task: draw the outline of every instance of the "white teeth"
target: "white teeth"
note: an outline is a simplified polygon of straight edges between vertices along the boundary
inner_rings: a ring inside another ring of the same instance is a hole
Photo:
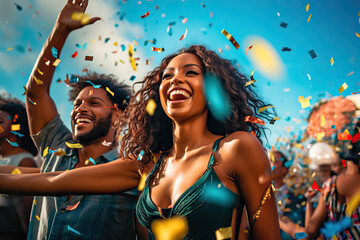
[[[87,123],[91,122],[91,120],[86,118],[80,118],[76,120],[76,124],[79,124],[81,122],[89,122]]]
[[[170,100],[174,100],[173,96],[176,94],[180,94],[184,96],[186,100],[187,99],[190,98],[190,94],[187,92],[183,90],[174,90],[170,92]]]

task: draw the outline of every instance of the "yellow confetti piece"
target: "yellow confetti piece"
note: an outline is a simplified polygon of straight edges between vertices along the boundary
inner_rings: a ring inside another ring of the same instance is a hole
[[[0,124],[0,133],[4,132],[4,130]]]
[[[133,39],[133,43],[137,46],[138,46],[138,42],[134,40]]]
[[[34,79],[37,85],[42,85],[43,83],[44,82],[38,79],[34,76]]]
[[[279,200],[278,203],[279,206],[283,205],[282,204],[281,200]]]
[[[24,89],[24,93],[21,95],[26,95],[28,90],[27,89],[24,85],[23,87]]]
[[[294,145],[295,148],[302,149],[303,147],[303,145],[299,143]]]
[[[59,148],[55,153],[56,156],[61,156],[66,154],[63,149]]]
[[[34,205],[37,205],[37,202],[35,198],[33,201]]]
[[[20,129],[20,124],[12,124],[11,127],[11,131],[19,131]]]
[[[325,119],[324,115],[321,115],[320,119],[321,121],[320,122],[320,126],[323,127],[325,126]]]
[[[10,173],[16,175],[22,174],[21,173],[21,171],[17,168],[16,168]]]
[[[88,24],[91,18],[90,15],[82,13],[83,12],[74,12],[71,17],[71,19],[76,21],[80,21],[82,25],[84,25]]]
[[[107,91],[113,96],[114,96],[114,92],[113,92],[107,87],[106,86],[106,91]]]
[[[307,22],[309,22],[311,18],[312,14],[310,14],[307,20]]]
[[[57,65],[62,61],[60,59],[56,59],[53,63],[52,65],[55,67],[59,66]]]
[[[322,141],[322,140],[325,136],[325,132],[320,132],[322,133],[317,133],[316,135],[316,139],[318,142]]]
[[[299,96],[298,98],[298,102],[301,103],[303,101],[304,97],[303,96]]]
[[[245,87],[246,87],[256,82],[258,80],[253,80],[246,82]]]
[[[32,101],[29,97],[28,99],[32,104],[36,105],[37,103]]]
[[[84,147],[79,143],[73,143],[75,144],[66,142],[64,143],[70,148],[79,148],[77,149]]]
[[[240,46],[238,43],[231,34],[229,34],[224,28],[221,32],[233,45],[237,50]]]
[[[215,235],[217,240],[230,239],[232,238],[232,234],[231,225],[230,227],[222,228],[220,228],[215,231]]]
[[[38,221],[40,221],[40,217],[37,215],[35,216]]]
[[[38,73],[41,75],[43,75],[43,72],[38,69],[40,68],[37,68]]]
[[[303,99],[301,102],[301,108],[303,109],[309,107],[310,107],[310,102],[309,98],[305,98],[307,99]]]
[[[360,38],[360,33],[359,35],[356,31],[356,36]],[[360,24],[360,20],[359,18],[359,22]]]
[[[350,200],[348,204],[347,203],[346,212],[346,216],[351,217],[352,214],[355,210],[360,204],[360,191],[359,191],[353,195]]]
[[[275,157],[272,151],[269,151],[270,159],[270,161],[275,162]]]
[[[141,191],[139,192],[143,191],[144,187],[145,187],[145,183],[147,176],[147,174],[145,173],[143,173],[139,182],[138,189],[138,191]]]
[[[332,56],[330,60],[331,66],[333,66],[334,62],[333,58]]]
[[[90,161],[88,160],[90,159],[86,159],[84,163],[86,165],[88,165]]]
[[[309,4],[307,4],[306,8],[306,12],[308,12],[309,8]]]
[[[8,47],[6,51],[10,51],[14,48],[10,47],[9,48]]]
[[[43,158],[47,155],[49,151],[48,152],[49,148],[50,147],[46,147],[43,152],[42,156]]]
[[[146,110],[149,115],[152,116],[153,116],[156,108],[156,104],[154,100],[152,99],[150,99],[147,104],[146,106]]]
[[[345,83],[341,84],[343,85],[337,90],[341,93],[348,88],[348,85]]]
[[[261,107],[263,108],[259,109],[259,113],[260,113],[269,108],[272,108],[276,106],[267,106],[265,107]]]
[[[151,225],[151,229],[156,237],[157,240],[178,240],[183,239],[188,232],[188,224],[186,218],[182,216],[175,216],[168,219],[162,219],[154,220]]]

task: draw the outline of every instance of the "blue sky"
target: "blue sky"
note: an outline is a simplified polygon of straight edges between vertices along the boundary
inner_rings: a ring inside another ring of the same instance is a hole
[[[65,79],[67,73],[79,73],[86,67],[95,71],[115,74],[120,79],[132,84],[129,80],[132,75],[136,76],[135,82],[141,80],[146,73],[158,65],[162,58],[182,47],[192,44],[202,44],[219,53],[222,57],[234,60],[240,65],[240,69],[247,77],[256,68],[254,75],[260,95],[275,106],[280,119],[273,126],[268,124],[271,130],[270,143],[274,143],[275,139],[280,136],[284,137],[298,133],[305,128],[310,107],[302,110],[298,101],[298,96],[311,97],[310,102],[312,106],[321,98],[341,95],[337,89],[346,81],[348,88],[341,94],[346,97],[353,92],[360,91],[360,38],[356,36],[356,32],[360,33],[360,1],[350,0],[339,1],[333,0],[324,1],[284,0],[271,1],[267,0],[237,1],[233,0],[211,1],[207,0],[137,1],[105,0],[90,0],[87,12],[92,16],[98,16],[103,19],[92,25],[72,33],[67,41],[61,56],[62,61],[55,73],[51,92],[63,120],[69,126],[71,105],[67,100],[68,89],[64,83],[55,83],[56,78]],[[0,92],[22,99],[23,88],[44,42],[49,34],[59,12],[67,1],[25,0],[2,0],[0,4]],[[269,77],[249,59],[252,49],[247,56],[244,49],[251,44],[250,36],[260,37],[270,43],[277,52],[284,65],[284,74],[280,77]],[[128,62],[127,51],[129,42],[133,44],[134,39],[137,43],[135,56],[140,58],[137,71],[133,71]],[[222,28],[233,35],[240,45],[238,51],[221,33]],[[166,31],[171,22],[177,22],[172,27],[172,37]],[[166,49],[160,53],[151,51],[152,46]],[[94,62],[84,61],[86,55],[94,55]],[[317,58],[311,59],[308,51],[313,50],[317,53]],[[144,46],[144,40],[157,40],[154,46],[151,42]],[[178,41],[187,28],[188,33],[184,40]],[[282,47],[292,48],[291,52],[281,52]],[[76,50],[80,54],[74,59],[70,57]],[[279,26],[281,22],[288,23],[287,29]],[[139,17],[148,11],[150,15],[144,19]],[[122,52],[120,44],[125,44],[126,50]],[[75,46],[87,44],[85,49]],[[16,3],[22,7],[21,11],[17,10]],[[187,23],[182,23],[182,18],[188,18]],[[332,56],[335,64],[329,64]],[[310,22],[306,21],[311,13]],[[309,3],[309,12],[305,11]],[[105,43],[106,37],[111,39]],[[222,48],[222,54],[217,50]],[[151,63],[146,65],[146,59]]]

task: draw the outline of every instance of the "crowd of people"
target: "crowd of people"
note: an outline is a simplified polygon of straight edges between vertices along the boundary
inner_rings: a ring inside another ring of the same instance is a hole
[[[85,12],[89,0],[69,0],[60,13],[53,29],[36,62],[27,84],[26,107],[12,99],[2,99],[0,109],[0,155],[0,222],[0,239],[205,239],[304,239],[331,238],[336,235],[337,239],[360,239],[359,200],[349,215],[346,211],[350,201],[359,199],[360,184],[359,163],[360,142],[354,142],[351,149],[340,157],[346,161],[346,168],[324,180],[318,190],[310,187],[306,196],[295,194],[284,181],[292,164],[290,159],[280,149],[265,150],[261,142],[265,135],[264,126],[257,123],[259,119],[270,121],[277,115],[256,93],[251,85],[246,85],[248,79],[227,60],[201,45],[190,46],[164,58],[159,66],[147,74],[136,93],[132,93],[129,86],[119,82],[113,75],[92,72],[75,78],[79,80],[71,86],[69,101],[74,102],[71,114],[71,132],[62,122],[50,94],[50,89],[55,67],[45,63],[57,61],[51,50],[56,49],[58,58],[69,34],[75,30],[96,22],[99,18],[91,18],[85,23],[71,17],[74,12]],[[223,118],[218,118],[215,111],[209,111],[210,97],[203,92],[208,78],[216,78],[228,98],[230,112]],[[186,224],[184,231],[162,238],[153,226],[154,222],[171,220],[178,217]],[[339,230],[328,236],[322,229],[329,222],[339,226]],[[155,102],[157,106],[151,114],[147,106],[150,101]],[[360,127],[359,122],[353,130],[357,134]],[[315,192],[319,198],[314,201]]]

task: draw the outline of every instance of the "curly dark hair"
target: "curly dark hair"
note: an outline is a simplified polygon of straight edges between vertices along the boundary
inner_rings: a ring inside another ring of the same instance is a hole
[[[17,99],[13,98],[4,98],[0,96],[0,110],[5,112],[9,114],[14,124],[20,124],[20,131],[15,131],[25,136],[19,137],[17,134],[16,136],[19,147],[24,149],[31,153],[32,155],[36,156],[38,152],[38,151],[33,141],[30,136],[27,116],[26,111],[26,109],[24,103]]]
[[[117,107],[122,110],[125,110],[129,102],[132,95],[131,88],[127,85],[122,82],[118,82],[117,78],[113,74],[106,75],[108,74],[100,74],[93,72],[89,72],[85,75],[74,75],[80,79],[76,84],[69,84],[73,88],[69,92],[69,101],[74,101],[83,88],[90,86],[97,85],[101,85],[100,88],[104,89],[107,93],[108,97],[109,97],[113,104],[117,104]],[[107,87],[110,91],[114,93],[114,95],[110,94],[106,89]]]
[[[251,116],[271,121],[276,114],[274,109],[267,109],[259,113],[260,108],[271,105],[265,103],[259,98],[251,85],[244,87],[248,80],[246,76],[242,74],[232,65],[230,61],[219,57],[214,51],[208,50],[203,46],[193,45],[178,52],[170,55],[164,58],[159,66],[147,74],[144,80],[140,82],[141,88],[130,102],[129,107],[125,110],[120,123],[120,127],[128,127],[122,139],[120,153],[127,157],[131,157],[138,156],[141,151],[144,151],[143,159],[144,163],[148,162],[151,158],[152,153],[169,150],[173,146],[172,121],[165,113],[161,106],[159,92],[162,76],[164,70],[172,59],[182,53],[190,53],[195,54],[199,58],[203,65],[204,74],[210,73],[219,78],[221,83],[229,97],[231,104],[231,113],[226,120],[221,122],[215,119],[209,110],[207,120],[207,126],[210,132],[220,135],[226,135],[238,131],[254,132],[261,143],[261,137],[264,133],[265,127],[251,122],[245,122],[245,116]],[[153,116],[149,115],[146,110],[146,106],[149,99],[153,99],[157,105]]]

